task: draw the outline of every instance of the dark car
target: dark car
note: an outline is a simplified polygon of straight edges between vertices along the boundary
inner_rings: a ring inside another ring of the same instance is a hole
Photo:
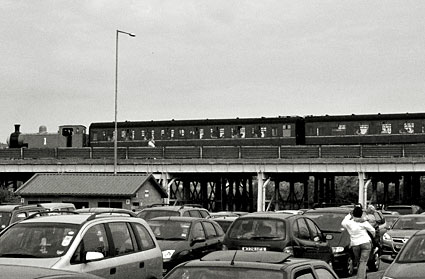
[[[222,249],[222,244],[224,236],[224,231],[216,222],[211,219],[187,217],[158,217],[147,221],[157,239],[163,255],[163,274],[172,269],[176,265],[188,260],[199,259],[210,252]]]
[[[44,207],[36,205],[27,205],[13,204],[9,204],[7,205],[0,205],[0,231],[2,230],[11,224],[12,224],[18,221],[22,220],[35,213],[41,212],[46,210]]]
[[[419,214],[412,214],[408,215],[399,215],[399,217],[394,223],[390,229],[383,235],[382,242],[382,254],[397,254],[403,246],[413,234],[420,230],[425,229],[425,215]]]
[[[219,224],[222,228],[224,232],[227,232],[228,229],[233,222],[233,221],[237,219],[239,217],[234,217],[230,216],[228,217],[225,216],[221,217],[217,217],[212,219]]]
[[[229,250],[227,251],[221,251],[213,252],[204,257],[200,260],[195,260],[183,263],[173,269],[164,279],[180,279],[184,278],[197,279],[227,279],[250,278],[296,279],[313,278],[337,279],[338,277],[329,265],[325,261],[299,258],[292,258],[290,254],[280,252],[262,251],[251,252],[236,250]]]
[[[155,205],[157,204],[151,206],[144,209],[137,213],[137,217],[141,218],[147,221],[153,218],[165,216],[184,216],[189,217],[206,218],[210,218],[210,214],[208,210],[203,208],[199,206],[189,205],[182,205],[174,206],[161,204]]]
[[[421,230],[416,232],[407,242],[401,249],[397,256],[395,258],[390,255],[382,255],[382,261],[386,262],[391,264],[385,271],[382,278],[385,279],[397,278],[410,279],[415,279],[424,278],[425,270],[425,230]]]
[[[36,267],[32,266],[11,265],[0,264],[0,273],[2,278],[8,278],[31,279],[40,279],[44,278],[53,279],[57,278],[66,279],[100,279],[102,278],[88,273],[82,273],[56,269]]]
[[[385,211],[395,211],[399,213],[400,215],[413,214],[419,214],[423,212],[423,210],[420,206],[414,205],[389,205],[385,207]]]
[[[276,251],[288,253],[296,257],[300,257],[325,260],[328,263],[332,263],[332,250],[325,236],[313,220],[303,215],[295,214],[268,212],[261,212],[259,213],[253,213],[238,217],[231,225],[226,233],[223,244],[223,249],[232,250],[257,251]]]
[[[341,224],[342,221],[347,214],[353,210],[351,208],[335,207],[329,207],[327,208],[319,208],[310,210],[304,213],[304,215],[309,217],[317,223],[324,233],[333,235],[333,238],[329,242],[332,247],[334,259],[333,268],[339,273],[345,276],[352,276],[357,265],[352,249],[350,247],[350,235]],[[380,264],[380,247],[373,247],[367,266],[370,271],[378,271]]]

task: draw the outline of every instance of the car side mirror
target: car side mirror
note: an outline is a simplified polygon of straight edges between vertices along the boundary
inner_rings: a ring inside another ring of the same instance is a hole
[[[394,257],[391,255],[383,255],[379,258],[385,263],[392,263],[394,261]]]
[[[104,258],[104,255],[100,252],[88,251],[87,253],[86,251],[85,260],[87,262],[99,260]]]

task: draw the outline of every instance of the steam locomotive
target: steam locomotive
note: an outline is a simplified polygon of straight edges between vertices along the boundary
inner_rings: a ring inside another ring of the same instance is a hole
[[[187,120],[149,121],[126,121],[117,123],[118,131],[117,143],[119,147],[160,146],[272,146],[295,145],[351,145],[406,144],[425,143],[425,113],[401,113],[397,114],[385,114],[317,116],[289,116],[250,118],[222,119]],[[79,147],[114,147],[115,122],[101,122],[90,124],[88,135],[85,125],[61,125],[57,133],[47,133],[45,127],[41,125],[39,133],[31,134],[24,134],[19,131],[19,125],[15,126],[15,132],[10,135],[8,144],[10,148],[19,148],[23,147],[34,148]]]

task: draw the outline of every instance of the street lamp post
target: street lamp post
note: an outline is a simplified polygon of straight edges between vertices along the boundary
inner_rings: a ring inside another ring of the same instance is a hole
[[[114,122],[115,126],[114,133],[114,175],[116,175],[117,171],[117,157],[118,159],[117,148],[118,132],[117,123],[117,112],[118,104],[117,106],[118,88],[118,41],[119,33],[127,34],[128,35],[135,38],[135,34],[119,30],[116,30],[116,47],[115,76],[115,118]]]

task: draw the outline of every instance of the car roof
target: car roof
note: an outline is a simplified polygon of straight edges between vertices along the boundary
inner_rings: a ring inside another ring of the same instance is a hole
[[[127,220],[125,221],[134,220],[141,220],[140,218],[118,215],[111,215],[101,212],[103,213],[83,214],[57,215],[44,215],[31,218],[31,216],[19,222],[19,223],[23,224],[28,223],[64,223],[80,225],[87,221],[95,219],[98,220],[102,218],[102,220]]]
[[[404,215],[395,215],[401,219],[408,218],[425,218],[425,215],[421,214],[408,214]]]
[[[163,206],[158,206],[148,207],[141,210],[141,212],[144,211],[158,210],[179,211],[185,209],[190,209],[203,210],[207,210],[201,207],[187,206],[171,206],[165,205]]]
[[[227,221],[232,222],[240,217],[241,216],[219,216],[221,217],[210,218],[210,220],[217,221]]]
[[[28,209],[39,208],[43,208],[40,206],[34,205],[30,205],[12,204],[3,204],[5,205],[0,205],[0,211],[11,211],[19,209]]]
[[[281,270],[291,265],[325,263],[321,261],[312,259],[298,258],[293,258],[288,254],[283,252],[263,251],[258,251],[254,252],[250,251],[234,250],[221,250],[219,251],[213,251],[202,258],[198,260],[189,261],[184,264],[186,266],[228,266],[230,265],[238,267],[261,268],[265,268],[273,270]]]

